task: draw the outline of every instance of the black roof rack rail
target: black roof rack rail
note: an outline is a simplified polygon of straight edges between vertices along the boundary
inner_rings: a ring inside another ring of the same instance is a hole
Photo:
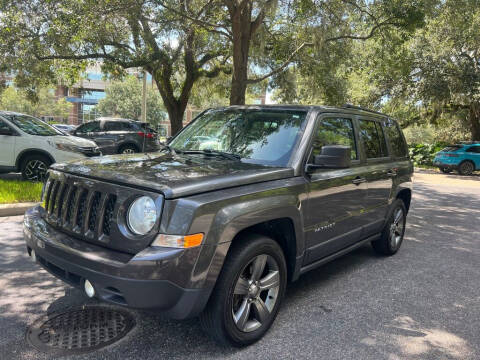
[[[368,109],[360,106],[356,106],[351,104],[345,104],[341,106],[343,107],[341,108],[352,109],[360,110],[364,111],[377,114],[380,115],[388,117],[389,116],[383,113]]]

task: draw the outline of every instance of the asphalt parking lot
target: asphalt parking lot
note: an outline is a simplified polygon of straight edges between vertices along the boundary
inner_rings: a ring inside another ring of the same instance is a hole
[[[137,326],[121,341],[96,352],[70,358],[79,359],[212,359],[392,359],[480,359],[480,177],[417,173],[415,177],[415,193],[408,219],[406,239],[399,253],[391,258],[379,257],[367,246],[307,274],[288,287],[286,297],[279,315],[271,330],[259,343],[244,349],[222,348],[213,343],[202,331],[196,319],[179,322],[166,319],[154,314],[133,311]],[[42,314],[91,303],[82,292],[65,285],[48,274],[30,260],[25,251],[22,235],[22,217],[0,218],[0,359],[46,359],[51,357],[32,348],[25,340],[25,328]]]

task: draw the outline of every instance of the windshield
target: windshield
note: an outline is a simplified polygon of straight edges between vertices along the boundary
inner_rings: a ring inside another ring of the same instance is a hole
[[[298,138],[307,113],[303,111],[271,110],[267,109],[255,110],[234,110],[214,109],[204,113],[175,137],[168,145],[175,151],[219,151],[240,156],[243,162],[248,162],[276,166],[286,166]]]
[[[33,135],[44,136],[48,136],[65,135],[61,132],[48,124],[44,122],[39,119],[26,115],[14,114],[9,115],[2,115],[23,131],[28,134]]]

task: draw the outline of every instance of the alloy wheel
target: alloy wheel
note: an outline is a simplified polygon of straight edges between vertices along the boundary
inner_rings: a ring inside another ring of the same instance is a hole
[[[123,154],[133,154],[135,153],[134,149],[130,148],[127,148],[123,150],[122,153]]]
[[[466,175],[470,175],[473,171],[473,164],[470,162],[464,162],[461,166],[461,173]]]
[[[392,249],[396,249],[399,245],[402,239],[404,231],[404,214],[402,209],[401,208],[397,208],[394,213],[393,219],[392,223],[390,227],[390,242]]]
[[[232,310],[232,314],[235,325],[241,332],[250,332],[259,328],[270,319],[273,310],[278,300],[280,285],[280,276],[279,266],[276,260],[270,255],[263,254],[255,257],[245,266],[236,282],[233,293]]]
[[[47,170],[47,166],[43,161],[37,160],[31,160],[26,164],[25,169],[25,176],[27,180],[34,181],[43,181],[45,177]]]

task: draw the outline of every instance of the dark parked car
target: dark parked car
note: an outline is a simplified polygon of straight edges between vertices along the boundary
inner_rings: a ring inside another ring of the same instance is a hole
[[[98,118],[97,120],[80,125],[72,134],[74,135],[92,140],[97,144],[103,154],[128,154],[142,152],[151,152],[158,151],[160,147],[156,131],[152,129],[145,123],[126,119],[108,118]]]
[[[368,243],[381,255],[394,255],[402,244],[412,192],[412,164],[408,158],[405,140],[396,122],[385,115],[350,106],[341,108],[306,106],[255,106],[212,109],[204,112],[178,134],[162,152],[129,157],[115,156],[53,166],[44,187],[44,207],[34,207],[25,214],[24,230],[28,253],[43,267],[66,282],[84,289],[87,295],[115,304],[161,311],[178,320],[199,315],[204,327],[218,342],[240,346],[255,342],[263,336],[275,319],[288,282],[296,280],[304,273]],[[371,274],[381,280],[381,274]]]
[[[72,134],[75,130],[77,127],[78,126],[67,124],[52,124],[53,127],[56,128],[56,129],[68,134]]]

